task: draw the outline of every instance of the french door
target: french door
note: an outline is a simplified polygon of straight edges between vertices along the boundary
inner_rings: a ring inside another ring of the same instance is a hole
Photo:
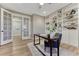
[[[1,45],[9,43],[12,41],[12,35],[11,37],[12,33],[11,34],[12,31],[12,17],[11,12],[10,12],[6,10],[1,8]]]
[[[21,31],[22,27],[22,17],[19,16],[14,14],[12,20],[12,37],[22,37]]]
[[[29,39],[30,37],[30,18],[26,17],[23,17],[22,22],[22,39]]]

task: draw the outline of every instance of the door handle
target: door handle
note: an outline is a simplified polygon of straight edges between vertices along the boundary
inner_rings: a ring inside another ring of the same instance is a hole
[[[3,32],[5,31],[0,31]]]

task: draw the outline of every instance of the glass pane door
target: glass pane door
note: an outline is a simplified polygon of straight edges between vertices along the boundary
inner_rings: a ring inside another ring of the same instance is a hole
[[[12,24],[11,13],[3,9],[1,9],[2,11],[1,10],[2,14],[1,18],[2,16],[1,21],[1,30],[2,28],[1,33],[1,38],[2,36],[1,41],[1,45],[8,43],[10,43],[12,40],[11,36],[12,38],[11,34],[12,28],[11,30]]]
[[[20,36],[21,37],[22,36],[21,33],[22,26],[21,28],[22,24],[22,17],[16,16],[14,14],[12,21],[12,33],[13,31],[12,35],[13,37],[18,36],[16,37]]]
[[[28,39],[29,37],[29,30],[30,32],[29,26],[30,26],[29,22],[29,18],[25,18],[25,16],[22,21],[22,39]]]

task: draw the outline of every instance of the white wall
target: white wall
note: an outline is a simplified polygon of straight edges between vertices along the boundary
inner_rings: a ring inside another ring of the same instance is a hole
[[[38,33],[43,34],[45,33],[45,22],[44,17],[37,15],[33,15],[33,20],[32,18],[33,22],[32,20],[33,24],[33,34],[40,34]]]

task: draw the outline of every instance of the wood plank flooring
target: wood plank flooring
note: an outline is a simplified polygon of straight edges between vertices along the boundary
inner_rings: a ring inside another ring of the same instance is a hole
[[[75,47],[74,46],[63,43],[62,42],[61,47],[69,50],[70,51],[79,55],[79,48]]]
[[[0,56],[31,56],[32,55],[27,45],[27,44],[33,40],[30,39],[22,40],[21,37],[15,37],[14,39],[13,37],[13,42],[12,43],[6,44],[0,47]]]
[[[13,38],[13,42],[0,46],[0,56],[32,56],[31,52],[28,47],[27,44],[34,41],[32,40],[34,39],[28,39],[22,40],[20,36],[15,37]],[[61,48],[62,47],[71,51],[74,53],[78,54],[79,56],[79,48],[74,47],[66,44],[61,44]]]

